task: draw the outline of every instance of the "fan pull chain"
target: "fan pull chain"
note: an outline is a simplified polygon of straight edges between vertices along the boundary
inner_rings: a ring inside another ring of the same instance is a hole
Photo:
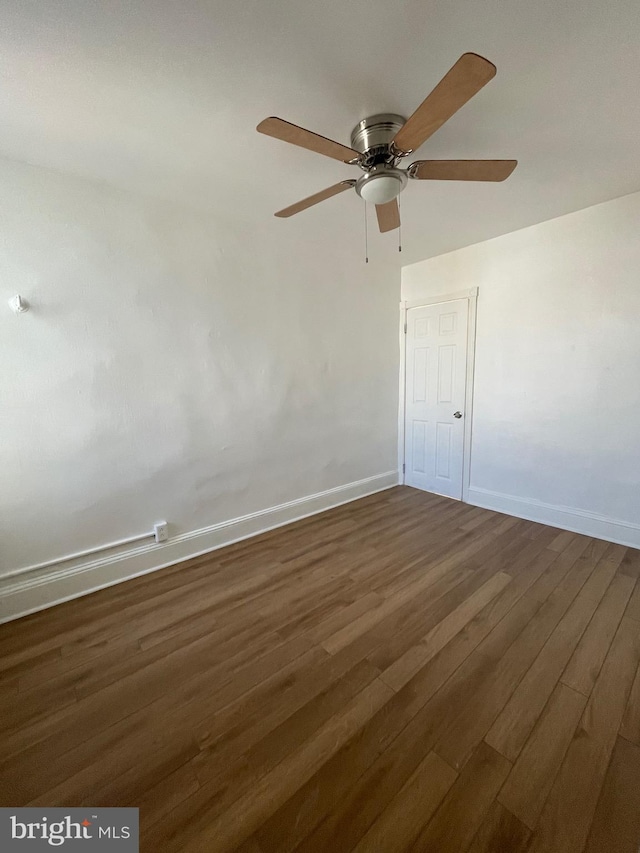
[[[402,225],[401,226],[402,220],[400,202],[400,196],[398,196],[398,211],[399,217],[398,238],[399,242],[398,243],[398,250],[401,254],[402,250],[401,231]]]
[[[368,237],[367,214],[367,204],[365,200],[364,205],[364,218],[365,240],[365,263],[369,264],[368,251]]]

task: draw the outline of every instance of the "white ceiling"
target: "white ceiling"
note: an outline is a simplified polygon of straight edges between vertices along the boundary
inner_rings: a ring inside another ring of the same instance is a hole
[[[2,0],[0,40],[0,154],[200,207],[256,227],[263,223],[289,241],[320,230],[328,246],[350,235],[361,252],[362,204],[353,192],[341,195],[292,219],[273,222],[272,212],[359,171],[255,133],[256,123],[274,114],[347,144],[352,126],[367,114],[388,110],[409,115],[464,51],[480,52],[498,66],[498,76],[420,149],[419,158],[517,158],[521,164],[506,184],[411,183],[402,197],[404,263],[418,260],[640,189],[640,102],[640,18],[637,0],[510,0],[422,0],[239,0]],[[369,234],[382,251],[395,251],[396,236]]]

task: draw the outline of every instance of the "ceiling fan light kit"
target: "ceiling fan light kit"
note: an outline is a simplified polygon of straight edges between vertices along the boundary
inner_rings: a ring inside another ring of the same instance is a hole
[[[360,168],[363,174],[356,180],[345,180],[276,213],[277,217],[289,217],[352,187],[362,199],[375,205],[380,232],[386,232],[400,227],[398,197],[410,180],[504,181],[518,165],[516,160],[460,160],[414,161],[405,170],[399,167],[403,159],[416,150],[496,74],[495,65],[477,54],[465,53],[454,65],[408,120],[395,113],[381,113],[362,119],[351,132],[351,148],[275,117],[267,118],[258,125],[257,131]]]
[[[379,205],[390,202],[396,198],[404,188],[407,182],[407,173],[401,170],[385,166],[375,166],[356,181],[355,188],[358,195],[367,202]]]

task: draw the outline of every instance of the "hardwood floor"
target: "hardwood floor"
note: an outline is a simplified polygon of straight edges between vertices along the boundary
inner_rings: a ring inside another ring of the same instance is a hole
[[[400,486],[207,555],[0,627],[0,806],[139,806],[142,852],[227,853],[398,853],[402,851],[509,853],[638,853],[640,834],[640,552],[451,501]]]

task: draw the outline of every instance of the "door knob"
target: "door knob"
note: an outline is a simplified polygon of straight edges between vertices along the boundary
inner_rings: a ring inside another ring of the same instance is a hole
[[[459,419],[462,417],[462,413],[460,411],[456,411],[453,415],[455,418]]]

